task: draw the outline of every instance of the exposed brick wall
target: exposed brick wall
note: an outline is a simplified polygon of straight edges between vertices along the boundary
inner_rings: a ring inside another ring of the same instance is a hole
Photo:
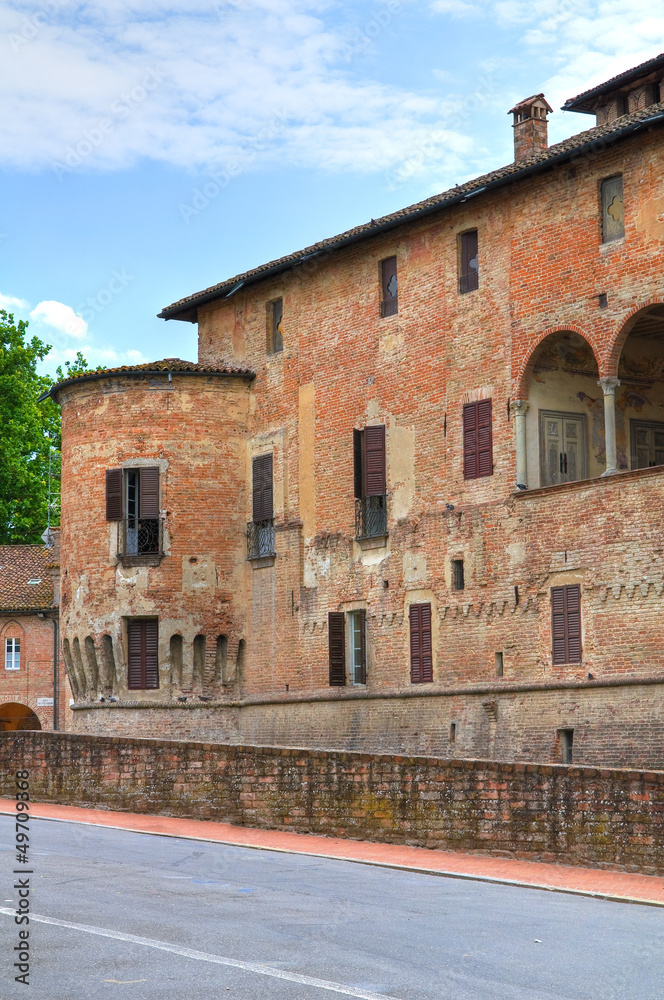
[[[53,698],[53,621],[33,614],[23,614],[13,615],[8,613],[0,617],[0,717],[2,717],[2,706],[13,703],[27,706],[36,714],[43,729],[53,729],[53,706],[38,706],[38,699]],[[59,724],[62,729],[71,728],[71,715],[68,702],[70,692],[66,685],[63,667],[60,660]],[[21,646],[20,670],[5,670],[5,641],[6,637],[19,638]]]
[[[110,739],[50,733],[13,733],[0,736],[1,794],[13,795],[13,771],[28,767],[33,800],[222,820],[253,826],[464,851],[507,852],[519,857],[664,874],[664,773],[464,760],[445,761],[432,757],[407,757],[114,738]]]
[[[175,703],[87,708],[75,709],[73,729],[78,733],[180,739],[204,739],[219,742],[297,746],[373,752],[427,753],[450,759],[458,755],[506,761],[562,762],[561,729],[574,730],[574,763],[598,766],[664,768],[664,719],[661,712],[661,685],[587,686],[548,689],[510,690],[495,683],[479,686],[473,695],[459,687],[439,696],[424,695],[388,697],[328,693],[327,700],[297,700],[285,697],[279,702],[181,706]],[[451,740],[451,724],[455,724],[455,740]]]
[[[664,466],[516,495],[513,400],[539,394],[525,420],[537,447],[537,420],[554,380],[534,369],[534,352],[549,334],[570,330],[585,338],[587,358],[572,341],[560,373],[578,380],[551,398],[551,409],[583,409],[589,424],[590,473],[598,478],[605,462],[603,400],[596,377],[622,375],[617,418],[618,450],[626,453],[631,418],[660,419],[664,400],[664,350],[656,336],[643,337],[629,378],[618,364],[638,310],[664,301],[660,274],[664,228],[663,130],[656,129],[432,215],[249,286],[199,309],[199,357],[204,363],[233,358],[258,372],[254,382],[111,378],[63,390],[63,628],[73,669],[86,676],[77,697],[81,704],[109,695],[154,700],[154,692],[126,692],[125,616],[160,617],[160,699],[214,697],[238,708],[237,738],[446,753],[449,721],[458,721],[458,738],[466,753],[556,760],[558,728],[575,728],[575,749],[588,763],[654,766],[664,761],[661,686],[635,686],[617,694],[592,685],[613,679],[664,679],[662,547],[660,543]],[[136,461],[163,462],[162,497],[169,543],[160,566],[118,567],[111,526],[103,519],[104,468]],[[380,423],[386,426],[389,537],[371,549],[354,540],[352,429]],[[329,696],[327,614],[360,607],[367,609],[368,693],[392,699],[357,702],[350,683],[334,704],[281,705],[290,698]],[[226,738],[226,717],[164,713],[150,707],[145,712],[75,711],[74,725],[84,730],[193,734],[192,719],[201,719],[200,734]],[[269,451],[274,454],[275,563],[258,565],[247,560],[244,531],[251,512],[251,457]],[[583,662],[552,665],[550,587],[570,583],[581,586]],[[493,475],[473,480],[463,479],[462,404],[481,398],[493,399]],[[430,601],[433,615],[433,683],[417,687],[424,701],[410,700],[408,604]],[[625,240],[601,243],[600,182],[618,172],[624,176]],[[479,288],[459,295],[457,264],[458,235],[472,227],[479,235]],[[399,313],[380,318],[380,260],[397,254]],[[284,352],[266,354],[266,302],[282,296]],[[229,639],[225,683],[215,678],[214,644],[221,633]],[[204,680],[192,673],[194,636],[208,640]],[[184,678],[176,678],[167,641],[183,634]],[[495,682],[495,653],[503,653],[505,694],[471,692]],[[451,586],[450,560],[464,559],[466,589],[458,593]],[[101,672],[103,635],[113,639],[114,677]],[[541,694],[537,686],[577,683],[579,694]],[[94,643],[100,676],[86,650],[86,639]],[[450,694],[428,702],[431,690]]]

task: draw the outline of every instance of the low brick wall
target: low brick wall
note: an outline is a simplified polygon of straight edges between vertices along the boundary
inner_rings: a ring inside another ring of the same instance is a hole
[[[470,852],[507,853],[518,857],[664,874],[664,772],[417,757],[91,736],[46,732],[14,732],[0,735],[0,795],[13,796],[15,770],[29,768],[33,800],[166,815],[222,820],[236,824]]]

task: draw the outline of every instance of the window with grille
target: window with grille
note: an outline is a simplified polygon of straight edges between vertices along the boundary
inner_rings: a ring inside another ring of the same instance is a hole
[[[386,458],[386,437],[384,424],[353,430],[354,488],[356,507],[356,538],[379,537],[387,534]]]
[[[248,558],[257,558],[274,555],[274,522],[273,499],[273,453],[269,453],[254,457],[252,464],[252,520],[248,525]]]
[[[145,467],[106,470],[106,520],[118,522],[118,552],[122,555],[148,555],[162,553],[162,537],[160,513],[160,477],[158,465]]]

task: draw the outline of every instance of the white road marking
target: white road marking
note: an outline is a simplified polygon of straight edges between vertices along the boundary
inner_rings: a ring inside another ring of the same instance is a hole
[[[226,957],[214,955],[196,950],[122,932],[89,926],[30,913],[30,921],[52,925],[168,952],[188,958],[236,968],[256,974],[284,980],[365,1000],[398,1000],[398,998],[366,991],[345,985],[286,971],[254,962],[246,962]],[[16,910],[0,907],[0,913],[13,917]]]

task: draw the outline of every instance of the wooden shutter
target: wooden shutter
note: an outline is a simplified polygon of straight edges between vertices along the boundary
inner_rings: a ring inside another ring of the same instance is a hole
[[[142,689],[155,689],[159,687],[158,655],[158,622],[154,620],[129,620],[128,625],[128,688],[133,690]]]
[[[492,400],[488,399],[465,404],[463,408],[463,439],[464,461],[464,479],[470,479],[491,475],[493,471],[492,446]]]
[[[624,237],[625,231],[623,189],[623,179],[621,175],[604,180],[601,185],[602,211],[602,234],[603,242],[607,242]]]
[[[255,457],[252,465],[253,479],[253,521],[258,522],[273,519],[273,457],[271,453]]]
[[[381,278],[382,290],[381,315],[386,316],[395,315],[398,311],[397,257],[394,256],[381,261]]]
[[[140,479],[139,494],[139,517],[142,519],[155,519],[159,517],[159,467],[146,467],[139,470]]]
[[[364,434],[364,492],[366,497],[384,495],[386,491],[386,477],[385,470],[386,460],[385,437],[385,429],[384,425],[365,427]]]
[[[329,677],[329,686],[344,686],[346,682],[345,659],[345,616],[343,612],[329,612],[328,617]]]
[[[364,493],[363,486],[364,479],[363,470],[363,459],[362,455],[363,447],[363,431],[358,429],[353,429],[353,450],[354,472],[354,494],[355,498],[361,499]]]
[[[478,288],[478,269],[477,265],[478,249],[478,238],[477,229],[461,234],[460,262],[461,266],[460,283],[460,292],[466,292]]]
[[[552,624],[552,664],[580,663],[582,658],[581,632],[580,587],[577,584],[551,588]]]
[[[366,609],[360,609],[356,612],[359,616],[360,624],[360,675],[357,681],[362,684],[366,684],[367,680],[367,663],[366,640]]]
[[[431,604],[412,604],[409,609],[410,627],[410,641],[411,683],[417,683],[431,682],[433,678],[431,621]]]
[[[122,492],[123,474],[121,469],[108,469],[106,472],[106,519],[110,521],[117,521],[122,519]]]

